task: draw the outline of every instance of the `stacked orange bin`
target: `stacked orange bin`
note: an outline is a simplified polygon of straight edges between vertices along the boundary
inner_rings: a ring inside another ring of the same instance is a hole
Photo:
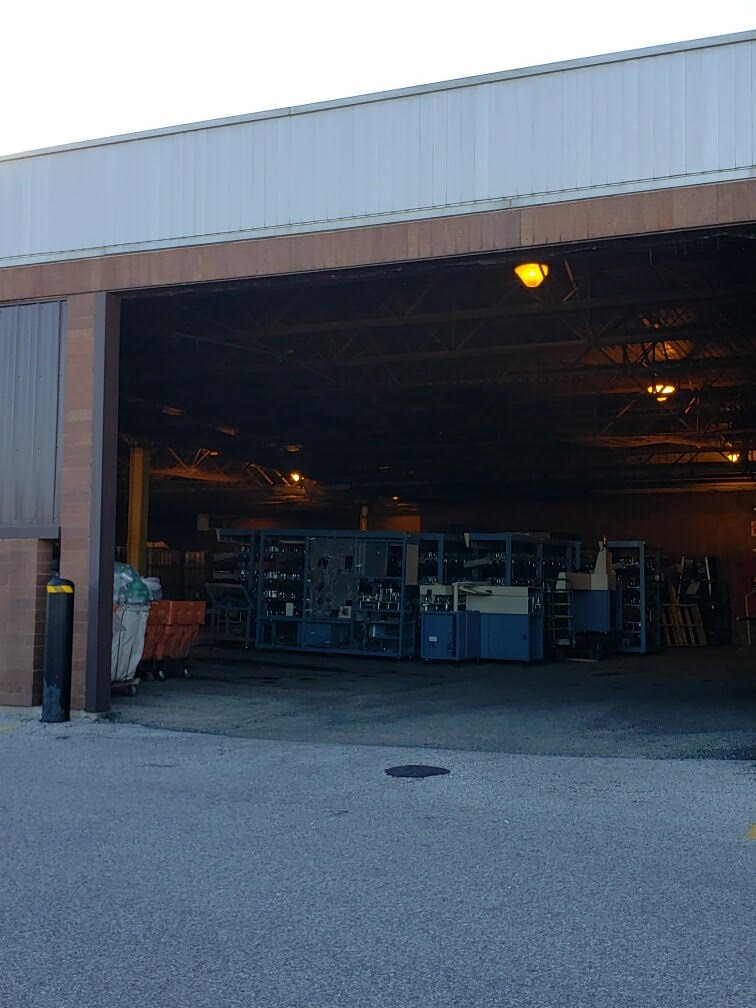
[[[205,602],[191,602],[163,600],[151,602],[145,637],[143,661],[151,660],[158,665],[165,659],[186,660],[192,643],[198,638],[205,621]]]

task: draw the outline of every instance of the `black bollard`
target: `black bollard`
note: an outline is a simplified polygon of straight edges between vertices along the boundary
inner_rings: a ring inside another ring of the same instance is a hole
[[[43,676],[42,722],[57,723],[70,720],[74,586],[72,582],[53,574],[47,585],[46,623],[45,630]]]

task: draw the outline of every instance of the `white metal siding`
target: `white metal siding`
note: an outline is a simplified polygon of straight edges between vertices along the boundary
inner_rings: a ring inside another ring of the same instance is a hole
[[[540,203],[626,191],[749,177],[756,175],[756,32],[742,36],[612,57],[332,104],[83,145],[0,161],[0,265],[239,238]]]

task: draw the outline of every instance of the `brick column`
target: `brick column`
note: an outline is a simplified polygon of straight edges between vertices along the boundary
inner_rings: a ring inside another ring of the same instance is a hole
[[[45,587],[53,570],[53,542],[48,540],[0,540],[0,705],[32,706],[40,704],[42,673],[46,596]]]
[[[61,575],[75,582],[72,708],[96,712],[110,709],[110,646],[112,631],[112,583],[115,542],[115,509],[117,454],[119,301],[116,297],[100,292],[69,297],[67,301],[65,352],[65,381],[63,431],[63,460],[60,502],[61,534]]]

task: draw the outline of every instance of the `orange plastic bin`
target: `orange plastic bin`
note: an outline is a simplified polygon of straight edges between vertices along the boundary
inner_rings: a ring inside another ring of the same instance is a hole
[[[152,661],[155,666],[158,678],[165,679],[166,675],[162,666],[165,661],[185,662],[192,644],[198,637],[205,620],[205,602],[191,602],[168,600],[159,600],[151,603],[145,638],[143,660]],[[183,675],[188,678],[188,668],[184,663],[183,668]]]

